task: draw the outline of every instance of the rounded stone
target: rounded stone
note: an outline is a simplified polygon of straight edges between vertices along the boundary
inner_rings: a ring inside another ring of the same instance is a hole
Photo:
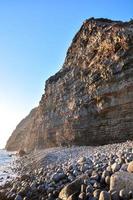
[[[81,200],[85,200],[86,196],[87,195],[83,192],[79,194],[78,199]]]
[[[15,198],[15,200],[22,200],[22,197],[19,195],[18,194]]]
[[[121,167],[120,164],[116,163],[114,163],[111,167],[113,172],[115,172],[119,171],[120,167]]]
[[[122,200],[127,200],[128,198],[128,194],[123,188],[121,191],[120,189],[119,195]]]
[[[110,185],[110,176],[106,176],[105,179],[105,183],[108,185]]]
[[[114,191],[112,191],[111,194],[111,200],[119,200],[119,196],[118,192]]]
[[[128,172],[133,173],[133,161],[129,163],[127,169]]]
[[[95,191],[94,189],[93,196],[96,197],[98,199],[100,195],[101,191],[101,189],[96,189]]]
[[[105,191],[103,191],[100,193],[99,200],[111,200],[111,197],[109,193]]]

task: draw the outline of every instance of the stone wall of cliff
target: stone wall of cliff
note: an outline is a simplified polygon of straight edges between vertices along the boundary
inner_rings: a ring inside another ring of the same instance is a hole
[[[133,21],[128,22],[114,21],[103,19],[96,19],[92,18],[85,21],[79,31],[74,38],[70,47],[67,52],[66,58],[62,68],[60,71],[46,81],[45,91],[37,108],[30,113],[17,127],[7,142],[6,149],[11,150],[17,150],[22,147],[26,150],[32,150],[36,148],[45,148],[55,146],[76,144],[74,145],[94,145],[111,143],[124,141],[128,139],[133,139]]]

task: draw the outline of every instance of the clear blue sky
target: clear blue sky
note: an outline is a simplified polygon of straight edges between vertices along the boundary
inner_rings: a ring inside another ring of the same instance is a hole
[[[23,118],[32,108],[38,104],[44,89],[45,81],[50,75],[52,75],[60,69],[63,63],[67,49],[69,46],[73,37],[78,30],[85,19],[92,17],[102,17],[126,21],[133,17],[133,0],[77,0],[0,0],[0,147],[4,146],[5,142],[21,118]]]

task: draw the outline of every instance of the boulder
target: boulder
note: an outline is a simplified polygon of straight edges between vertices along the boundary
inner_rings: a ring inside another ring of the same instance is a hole
[[[125,193],[130,193],[128,192],[133,191],[133,174],[123,171],[120,171],[115,173],[111,176],[110,183],[110,188],[111,192],[113,190],[119,192],[121,192],[119,191],[123,189],[127,192]]]
[[[58,182],[63,179],[67,177],[66,176],[64,173],[55,173],[54,175],[53,173],[52,179],[53,181]]]
[[[83,182],[84,178],[85,179],[89,177],[85,175],[83,175],[81,176],[75,180],[64,187],[59,194],[59,198],[62,200],[67,200],[72,194],[80,192],[81,186]]]
[[[26,153],[24,150],[20,149],[18,153],[19,156],[21,157],[27,154]]]

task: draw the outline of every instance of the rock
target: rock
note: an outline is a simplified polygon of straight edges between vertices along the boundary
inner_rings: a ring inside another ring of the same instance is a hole
[[[115,190],[117,192],[121,192],[119,191],[124,189],[127,194],[131,191],[133,191],[133,174],[127,172],[121,171],[122,172],[118,172],[114,173],[111,177],[110,184],[110,190]]]
[[[56,182],[58,182],[63,179],[67,177],[66,176],[64,173],[56,173],[52,176],[52,180]]]
[[[20,151],[19,149],[18,155],[21,157],[27,154],[26,153],[25,151],[21,149]]]
[[[99,200],[111,200],[111,197],[109,193],[105,191],[103,191],[100,193]]]
[[[24,197],[23,200],[29,200],[29,198],[28,197]]]
[[[105,181],[105,182],[108,186],[110,183],[110,176],[106,176]]]
[[[86,193],[89,193],[87,192],[92,193],[93,191],[93,187],[90,183],[86,188]]]
[[[22,200],[22,197],[19,195],[18,194],[15,198],[15,200]]]
[[[112,191],[111,194],[111,200],[119,200],[119,193],[115,191]]]
[[[6,191],[4,190],[0,190],[0,200],[5,200],[6,198],[6,194],[5,196]]]
[[[83,182],[83,180],[87,178],[86,175],[84,175],[74,181],[70,183],[63,188],[59,194],[59,198],[63,200],[67,200],[67,198],[70,198],[68,197],[75,193],[80,192],[81,186]]]
[[[73,193],[75,194],[70,195],[67,200],[77,200],[78,198],[78,193]]]
[[[128,172],[133,173],[133,161],[129,163],[127,169]]]
[[[77,162],[78,164],[82,164],[86,162],[86,157],[80,157],[78,161]]]
[[[81,200],[85,200],[86,198],[86,194],[83,192],[79,194],[78,199]]]
[[[22,174],[24,175],[21,175],[20,179],[22,180],[20,181],[30,180],[31,176],[30,178],[30,175],[26,174]]]
[[[128,195],[129,199],[133,198],[133,191],[129,191]]]
[[[120,167],[121,167],[118,163],[114,163],[111,167],[112,171],[115,172],[119,171]]]
[[[101,189],[96,189],[95,191],[94,189],[93,196],[96,197],[98,200],[101,192]]]
[[[128,193],[124,190],[126,189],[122,189],[121,191],[120,189],[119,195],[120,199],[124,200],[128,200]]]
[[[86,185],[84,184],[82,184],[81,187],[81,193],[85,193],[86,189]]]
[[[122,164],[121,168],[119,169],[122,171],[127,171],[128,164]]]

